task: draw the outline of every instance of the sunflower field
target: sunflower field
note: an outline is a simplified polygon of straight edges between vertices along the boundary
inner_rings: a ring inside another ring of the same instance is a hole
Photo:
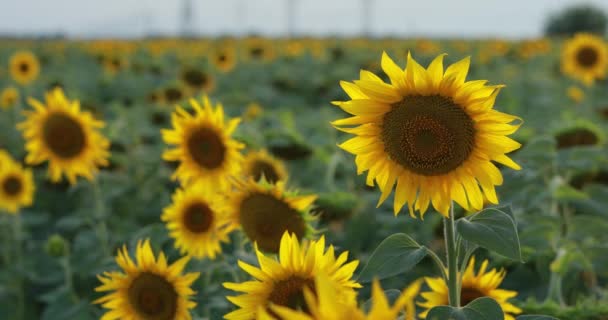
[[[595,35],[579,33],[569,37],[515,41],[499,40],[324,38],[240,38],[120,40],[0,40],[0,319],[94,319],[389,320],[393,319],[582,320],[608,319],[608,86],[608,41]]]

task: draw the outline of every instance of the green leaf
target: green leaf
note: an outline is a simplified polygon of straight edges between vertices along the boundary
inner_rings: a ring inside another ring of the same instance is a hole
[[[483,297],[473,301],[466,306],[461,308],[457,308],[448,306],[440,306],[431,309],[427,316],[426,320],[504,320],[504,314],[499,304],[491,298]]]
[[[402,233],[398,233],[390,236],[383,240],[373,253],[368,261],[359,274],[358,281],[364,283],[369,283],[375,278],[380,280],[403,273],[411,269],[423,259],[426,255],[426,248],[420,245],[408,235]]]
[[[462,218],[457,221],[457,230],[464,239],[487,249],[495,252],[511,259],[521,261],[521,252],[519,239],[515,222],[509,215],[495,208],[489,208],[467,218]]]
[[[542,315],[524,315],[516,318],[516,320],[560,320],[554,317]]]

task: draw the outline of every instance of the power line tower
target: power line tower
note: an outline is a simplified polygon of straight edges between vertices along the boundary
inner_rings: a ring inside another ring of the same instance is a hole
[[[361,14],[362,24],[362,34],[365,36],[371,36],[372,22],[372,0],[361,0],[361,4],[362,10]]]
[[[194,36],[194,12],[193,4],[192,0],[183,0],[182,5],[180,17],[181,27],[180,25],[181,31],[180,29],[181,36],[186,37],[190,37]]]

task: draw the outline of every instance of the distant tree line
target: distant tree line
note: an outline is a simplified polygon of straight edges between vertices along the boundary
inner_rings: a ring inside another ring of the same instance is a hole
[[[545,35],[550,36],[568,36],[580,32],[586,32],[601,35],[605,35],[607,30],[608,22],[607,14],[600,8],[587,4],[582,4],[569,7],[558,13],[551,16],[547,21],[545,27]]]

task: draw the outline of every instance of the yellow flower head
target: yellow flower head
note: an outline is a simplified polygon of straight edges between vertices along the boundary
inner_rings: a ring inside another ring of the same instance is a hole
[[[24,169],[20,164],[16,162],[4,151],[0,149],[0,210],[4,210],[15,215],[22,207],[29,207],[33,202],[33,198],[35,190],[33,175],[31,169]]]
[[[340,130],[356,136],[338,146],[356,155],[355,160],[359,174],[368,171],[367,184],[371,186],[377,183],[382,193],[379,204],[389,196],[395,185],[394,210],[396,215],[407,202],[412,217],[416,209],[423,215],[431,203],[436,210],[446,216],[452,199],[464,208],[482,209],[483,204],[482,192],[492,203],[499,203],[494,186],[502,184],[502,175],[493,162],[501,163],[514,169],[521,168],[505,154],[520,147],[519,143],[507,137],[518,129],[520,124],[512,124],[518,117],[499,112],[492,108],[502,85],[486,86],[487,80],[465,81],[470,62],[467,57],[443,70],[443,55],[437,56],[426,70],[408,54],[406,69],[401,68],[384,52],[381,66],[390,79],[390,85],[369,71],[361,71],[360,80],[340,83],[352,100],[333,103],[354,116],[332,122]]]
[[[584,99],[585,95],[584,91],[580,88],[576,86],[569,86],[567,90],[567,94],[570,99],[575,103],[579,103]]]
[[[93,302],[101,305],[105,308],[111,310],[102,315],[101,320],[129,319],[136,320],[161,319],[188,320],[192,318],[188,311],[196,306],[196,302],[190,301],[190,297],[195,293],[191,288],[192,283],[199,277],[199,273],[192,273],[182,274],[183,270],[189,259],[188,257],[184,257],[170,265],[162,251],[156,259],[148,240],[138,242],[136,252],[136,263],[130,258],[126,245],[119,251],[115,261],[122,268],[124,272],[105,272],[97,278],[103,283],[94,290],[98,292],[111,292]]]
[[[81,111],[79,101],[69,101],[60,88],[56,88],[46,94],[46,103],[31,98],[27,100],[34,110],[25,112],[26,120],[18,125],[26,141],[25,147],[28,152],[26,163],[34,165],[49,160],[49,176],[54,183],[61,180],[62,175],[66,175],[70,183],[75,183],[78,176],[82,176],[90,180],[94,179],[94,175],[99,171],[98,167],[108,165],[109,149],[110,143],[98,130],[105,126],[104,122],[93,118],[92,113]]]
[[[461,305],[465,306],[477,298],[485,297],[489,297],[495,300],[501,307],[505,315],[505,320],[515,320],[514,315],[521,313],[522,310],[507,301],[517,295],[517,291],[498,289],[507,273],[503,270],[499,271],[495,269],[487,271],[488,263],[487,259],[483,262],[477,274],[475,274],[475,258],[473,257],[470,261],[462,277],[461,301]],[[426,301],[417,304],[427,310],[423,311],[419,316],[424,319],[433,307],[444,305],[449,305],[448,298],[448,288],[443,278],[425,278],[426,283],[430,287],[431,291],[421,293],[421,295]]]
[[[5,110],[6,110],[18,103],[19,101],[20,96],[19,95],[19,91],[14,87],[10,86],[3,89],[0,93],[0,107]]]
[[[281,181],[286,181],[288,176],[285,166],[281,161],[273,157],[264,150],[258,151],[250,151],[245,157],[243,165],[243,172],[245,177],[254,179],[254,181],[258,181],[263,178],[268,182],[272,184]]]
[[[236,63],[236,51],[234,47],[230,46],[220,46],[212,50],[210,54],[209,58],[213,65],[218,69],[223,72],[229,72],[235,67]]]
[[[179,161],[180,165],[173,175],[173,179],[179,179],[182,183],[201,182],[215,189],[228,187],[229,178],[237,175],[242,158],[240,151],[243,147],[242,144],[232,139],[231,136],[240,122],[240,118],[233,118],[225,122],[223,107],[219,103],[214,109],[205,95],[202,106],[196,101],[192,99],[190,103],[194,109],[194,115],[178,106],[172,117],[173,130],[161,129],[163,139],[167,144],[175,145],[175,148],[164,152],[163,159],[170,161]]]
[[[199,184],[194,184],[183,189],[177,190],[173,197],[173,203],[163,211],[161,219],[165,221],[171,237],[175,240],[175,247],[179,249],[182,254],[187,254],[196,258],[208,257],[214,259],[221,250],[221,242],[227,242],[229,233],[233,230],[227,209],[225,197]]]
[[[12,77],[14,81],[22,85],[26,85],[36,80],[39,74],[40,70],[40,66],[39,62],[37,58],[32,52],[28,51],[19,51],[10,56],[9,66],[10,72]]]
[[[608,46],[602,38],[591,34],[579,33],[564,43],[562,50],[561,65],[561,69],[564,74],[581,81],[587,85],[592,85],[595,80],[604,78],[608,69]]]
[[[224,287],[244,294],[237,296],[230,296],[226,298],[240,308],[224,316],[224,319],[255,320],[260,309],[268,309],[271,305],[282,306],[294,309],[305,307],[305,288],[313,290],[315,295],[321,294],[315,288],[315,277],[320,274],[326,275],[326,282],[331,282],[335,291],[331,301],[353,301],[356,294],[354,289],[361,286],[351,278],[358,264],[357,260],[346,263],[348,256],[348,252],[343,252],[339,257],[335,258],[333,245],[326,250],[324,237],[316,241],[305,242],[300,244],[297,237],[286,232],[282,237],[278,261],[266,256],[260,251],[256,250],[260,268],[238,261],[240,267],[257,280],[240,283],[224,283]]]

